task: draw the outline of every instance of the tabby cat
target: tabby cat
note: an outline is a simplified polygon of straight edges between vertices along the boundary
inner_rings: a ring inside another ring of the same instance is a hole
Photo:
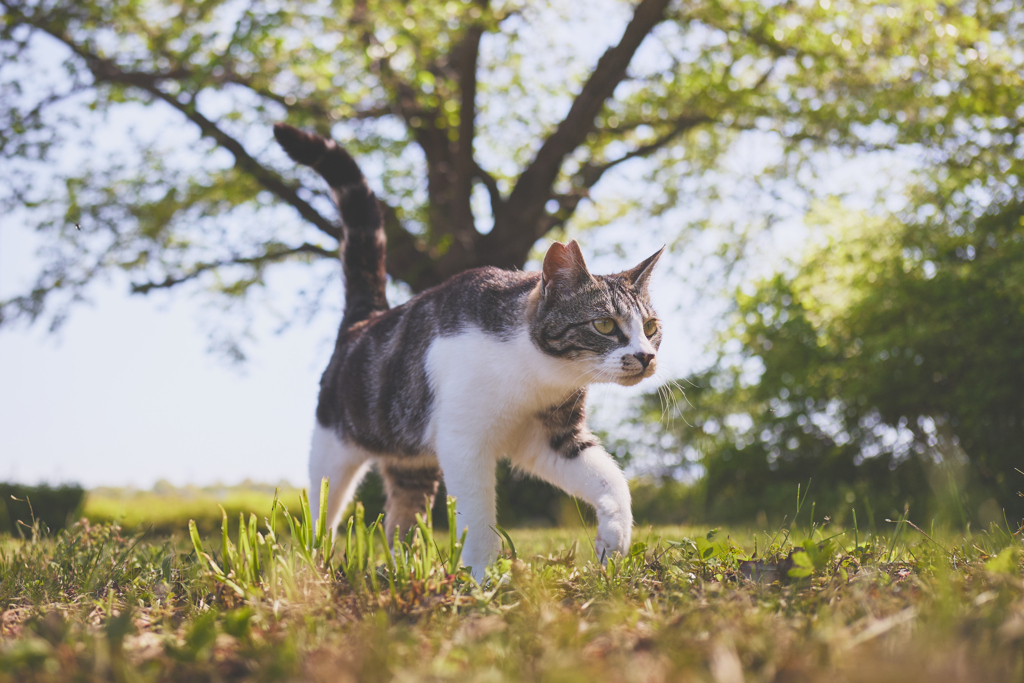
[[[392,309],[385,298],[385,241],[381,207],[353,158],[335,142],[279,123],[274,130],[275,138],[293,160],[319,171],[331,188],[345,227],[342,260],[345,287],[344,315],[332,357],[322,377],[309,465],[312,491],[325,476],[331,483],[325,519],[333,530],[365,471],[375,462],[382,476],[387,496],[385,522],[390,539],[396,526],[405,531],[436,493],[442,474],[449,494],[457,498],[459,525],[469,529],[462,558],[478,578],[499,551],[499,538],[495,532],[495,469],[501,458],[591,504],[597,513],[596,551],[599,557],[628,552],[632,524],[631,501],[626,477],[585,425],[586,386],[594,381],[633,385],[654,374],[662,331],[648,295],[649,278],[663,248],[630,270],[611,275],[592,276],[576,241],[551,244],[540,272],[507,271],[489,267],[468,270]]]

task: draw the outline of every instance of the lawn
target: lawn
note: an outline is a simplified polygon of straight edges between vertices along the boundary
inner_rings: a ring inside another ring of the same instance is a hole
[[[276,514],[273,530],[255,516],[244,520],[242,534],[232,513],[227,535],[196,529],[199,555],[181,519],[176,535],[164,538],[128,532],[111,523],[80,523],[67,531],[33,540],[0,539],[0,681],[116,680],[137,681],[303,680],[308,681],[717,681],[1019,681],[1024,679],[1024,584],[1021,567],[1022,533],[998,528],[965,533],[919,528],[902,519],[878,531],[796,523],[768,530],[671,527],[637,528],[631,555],[600,566],[591,549],[592,531],[580,524],[573,528],[508,530],[504,553],[481,586],[451,568],[451,558],[460,548],[457,536],[424,526],[388,555],[380,533],[357,523],[331,548],[330,539],[314,535],[298,501],[288,500],[291,522]]]

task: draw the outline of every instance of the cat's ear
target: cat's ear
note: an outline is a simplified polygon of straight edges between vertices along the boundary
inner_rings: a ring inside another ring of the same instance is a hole
[[[542,273],[542,290],[545,295],[553,289],[566,288],[572,288],[582,282],[592,278],[587,267],[581,250],[576,240],[572,240],[565,245],[555,241],[549,248],[544,259]]]
[[[665,245],[654,254],[633,268],[624,272],[624,274],[637,289],[646,289],[649,279],[655,265],[665,250]]]

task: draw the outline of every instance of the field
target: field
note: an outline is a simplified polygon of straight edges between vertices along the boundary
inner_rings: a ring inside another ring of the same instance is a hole
[[[774,530],[638,527],[631,556],[598,565],[591,549],[592,531],[580,523],[575,528],[506,530],[505,551],[481,586],[450,566],[461,545],[457,535],[424,525],[388,554],[380,530],[357,519],[332,548],[330,537],[315,536],[300,500],[288,498],[289,518],[260,499],[257,517],[224,516],[227,533],[196,527],[190,538],[186,520],[151,503],[147,507],[177,533],[163,537],[147,527],[84,522],[56,535],[0,540],[0,681],[217,681],[242,680],[367,681],[716,681],[1024,681],[1024,582],[1021,567],[1022,533],[1000,528],[964,533],[919,528],[901,519],[878,531],[795,521]]]

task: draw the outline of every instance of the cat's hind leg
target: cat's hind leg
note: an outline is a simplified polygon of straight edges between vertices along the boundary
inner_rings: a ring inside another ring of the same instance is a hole
[[[525,441],[523,450],[511,458],[514,465],[560,488],[567,493],[585,501],[595,509],[598,523],[595,551],[603,564],[614,551],[626,555],[629,550],[632,526],[631,497],[626,477],[618,465],[585,427],[554,435],[547,426],[537,425],[536,430]]]
[[[416,514],[426,514],[433,505],[441,477],[441,471],[436,463],[411,462],[406,464],[400,460],[387,460],[380,461],[379,467],[383,482],[386,496],[385,515],[385,529],[389,543],[394,537],[396,527],[402,539],[415,523]]]
[[[351,501],[356,488],[368,469],[370,463],[368,453],[361,448],[344,440],[334,429],[322,426],[317,420],[313,433],[309,463],[310,488],[309,495],[312,518],[315,525],[319,517],[320,489],[322,478],[327,477],[329,482],[329,493],[326,511],[326,528],[333,531],[337,526],[344,510]]]

